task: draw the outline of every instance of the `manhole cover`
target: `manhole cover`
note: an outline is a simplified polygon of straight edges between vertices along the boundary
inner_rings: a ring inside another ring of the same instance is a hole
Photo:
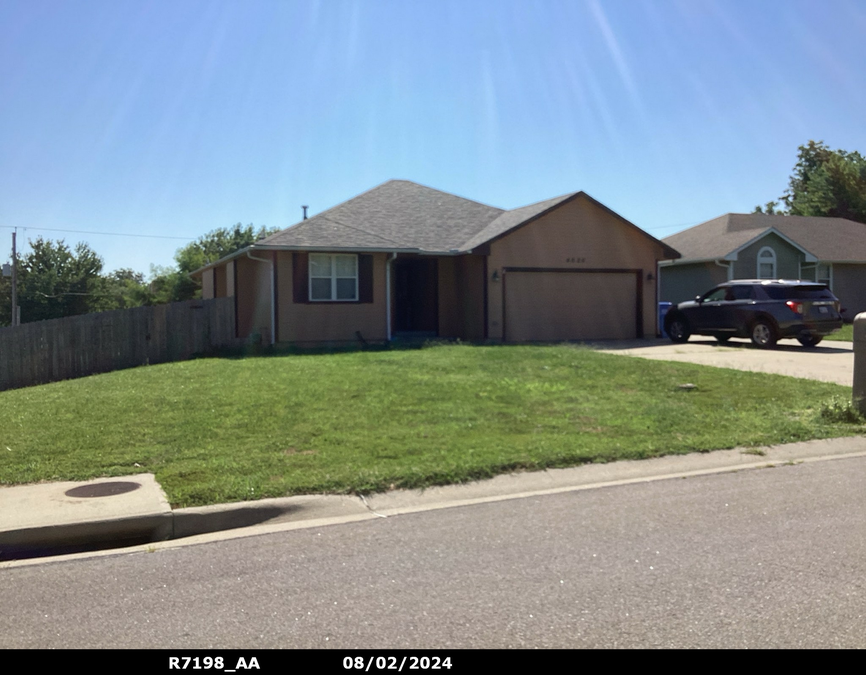
[[[70,489],[65,492],[66,496],[78,498],[90,498],[112,496],[127,493],[135,490],[141,487],[139,483],[128,481],[113,481],[82,486]]]

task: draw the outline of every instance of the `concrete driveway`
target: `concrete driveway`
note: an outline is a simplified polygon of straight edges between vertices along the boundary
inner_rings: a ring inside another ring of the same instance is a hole
[[[853,383],[853,342],[823,341],[818,347],[810,349],[804,348],[795,340],[781,340],[774,349],[767,350],[755,348],[748,340],[733,339],[722,347],[714,338],[694,336],[685,344],[674,344],[669,339],[639,340],[600,344],[600,351],[608,353],[660,360],[677,361],[757,372],[771,373],[835,383],[850,387]]]

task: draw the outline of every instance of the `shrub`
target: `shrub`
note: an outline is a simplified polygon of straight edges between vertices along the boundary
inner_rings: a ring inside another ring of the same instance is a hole
[[[820,414],[822,418],[832,422],[859,424],[866,422],[866,418],[860,413],[851,400],[843,397],[835,396],[828,402],[821,404]]]

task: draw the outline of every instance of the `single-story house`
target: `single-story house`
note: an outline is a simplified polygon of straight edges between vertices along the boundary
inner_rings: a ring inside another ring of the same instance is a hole
[[[693,298],[728,280],[735,279],[803,279],[826,284],[840,300],[847,320],[866,310],[866,224],[839,218],[752,214],[727,214],[665,238],[662,242],[682,253],[680,259],[660,262],[661,289],[660,300],[676,303]]]
[[[581,191],[511,210],[503,210],[403,180],[392,180],[195,271],[202,280],[203,298],[234,296],[238,337],[260,334],[263,341],[303,345],[388,341],[397,336],[422,336],[512,342],[634,338],[657,335],[657,261],[677,257],[677,252]]]

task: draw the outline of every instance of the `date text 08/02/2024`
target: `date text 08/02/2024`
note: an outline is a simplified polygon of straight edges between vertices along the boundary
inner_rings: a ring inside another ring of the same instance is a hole
[[[452,666],[450,657],[428,656],[404,656],[400,657],[390,656],[346,656],[343,660],[343,669],[348,670],[355,670],[368,672],[372,670],[377,671],[394,671],[401,672],[405,670],[450,670]]]

